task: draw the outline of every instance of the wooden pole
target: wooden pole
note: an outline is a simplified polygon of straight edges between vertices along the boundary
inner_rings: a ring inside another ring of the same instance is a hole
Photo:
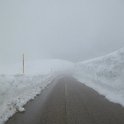
[[[23,75],[25,72],[25,57],[23,53]]]

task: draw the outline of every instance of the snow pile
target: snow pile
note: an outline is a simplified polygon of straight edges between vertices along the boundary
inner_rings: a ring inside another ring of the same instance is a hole
[[[54,77],[54,76],[47,75],[31,76],[18,75],[14,76],[9,76],[1,75],[0,78],[0,124],[2,124],[10,117],[16,112],[19,111],[24,111],[24,110],[23,106],[31,99],[32,99],[38,94],[51,82]]]
[[[121,49],[110,54],[109,55],[98,58],[91,60],[83,62],[77,63],[76,66],[75,77],[80,81],[93,88],[103,95],[105,95],[109,100],[114,102],[119,103],[124,106],[124,48]]]

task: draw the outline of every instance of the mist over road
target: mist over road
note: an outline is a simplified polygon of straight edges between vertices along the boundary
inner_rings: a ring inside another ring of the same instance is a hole
[[[63,76],[63,77],[55,79],[41,94],[35,100],[30,102],[25,106],[26,110],[25,112],[16,114],[5,124],[124,124],[124,108],[117,104],[112,103],[105,99],[105,97],[98,94],[97,92],[90,88],[79,82],[75,79],[71,77]]]

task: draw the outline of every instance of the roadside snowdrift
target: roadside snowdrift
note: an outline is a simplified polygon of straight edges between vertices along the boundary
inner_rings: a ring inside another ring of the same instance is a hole
[[[24,111],[23,105],[24,106],[30,99],[34,99],[34,97],[38,94],[51,82],[54,77],[50,76],[51,75],[47,75],[41,76],[43,75],[29,77],[29,76],[18,75],[14,76],[7,76],[1,75],[0,78],[0,124],[3,124],[6,120],[7,122],[8,118],[12,116],[15,112],[20,111]]]
[[[110,54],[109,55],[98,58],[91,60],[83,62],[78,63],[76,64],[75,77],[80,81],[93,88],[97,91],[103,95],[105,95],[109,100],[114,102],[119,103],[124,106],[124,48],[121,49]]]

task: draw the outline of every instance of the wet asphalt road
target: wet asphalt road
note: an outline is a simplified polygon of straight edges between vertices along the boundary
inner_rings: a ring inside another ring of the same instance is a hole
[[[66,76],[57,79],[44,90],[34,101],[30,101],[25,107],[26,111],[22,113],[18,113],[13,116],[6,124],[124,124],[124,108],[117,104],[112,103],[105,99],[105,97],[100,95],[92,89],[79,82],[73,78],[71,77],[66,77]]]

